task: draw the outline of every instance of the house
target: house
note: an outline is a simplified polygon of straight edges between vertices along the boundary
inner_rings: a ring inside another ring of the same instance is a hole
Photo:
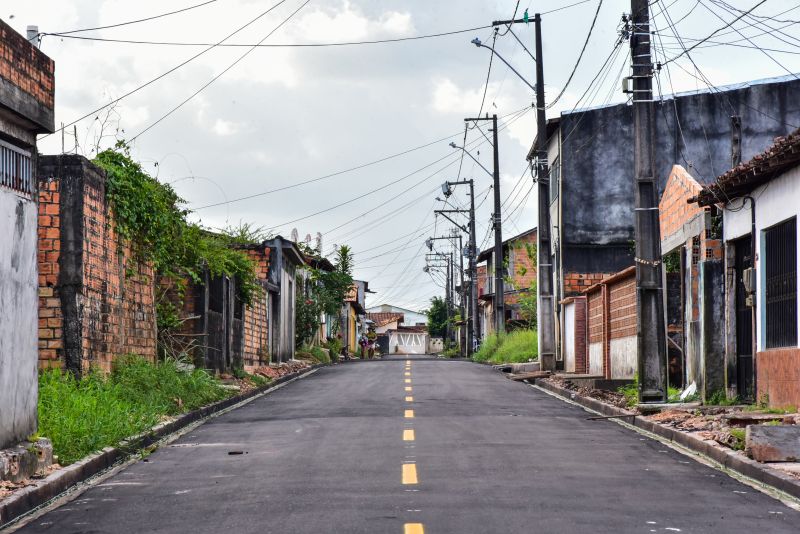
[[[54,62],[34,45],[0,20],[0,236],[0,317],[0,448],[22,440],[37,430],[37,375],[38,343],[37,324],[45,330],[51,329],[50,322],[37,320],[38,283],[37,248],[37,158],[36,135],[54,133]],[[49,218],[58,213],[46,213]]]
[[[531,288],[535,285],[537,273],[536,264],[536,253],[537,229],[533,228],[502,241],[504,259],[507,263],[504,287],[505,317],[506,324],[527,324],[524,315],[524,311],[520,305],[520,297],[528,294]],[[481,251],[477,258],[477,290],[480,306],[481,317],[480,322],[481,339],[494,330],[494,302],[495,296],[493,288],[495,279],[494,268],[494,247]]]
[[[364,306],[366,294],[373,293],[369,288],[367,281],[354,280],[351,290],[345,298],[342,308],[342,335],[344,347],[350,355],[354,355],[358,354],[359,346],[358,342],[362,334],[367,334],[366,312]]]
[[[270,261],[268,275],[267,307],[269,316],[269,352],[273,362],[279,363],[294,359],[296,345],[295,322],[296,274],[298,269],[305,265],[304,257],[297,244],[280,236],[277,236],[263,244],[270,249]]]
[[[554,294],[558,346],[557,364],[563,367],[562,302],[569,296],[580,296],[585,289],[634,264],[631,244],[634,236],[633,151],[633,117],[631,104],[623,103],[566,112],[548,122],[546,131],[550,169],[551,261],[554,267]],[[800,124],[800,107],[789,104],[800,100],[800,82],[793,75],[705,90],[694,91],[665,96],[655,103],[655,164],[659,193],[663,191],[674,164],[682,164],[701,185],[709,182],[723,169],[730,168],[732,153],[750,159],[774,138],[789,133],[792,124]],[[537,144],[535,140],[527,159],[535,160]]]
[[[39,272],[39,366],[65,368],[78,375],[95,367],[109,373],[115,357],[133,352],[154,362],[157,346],[154,272],[152,266],[137,260],[127,246],[122,246],[106,194],[107,178],[106,172],[82,156],[73,154],[39,156],[38,160],[39,212],[38,266]]]
[[[373,321],[373,325],[375,329],[376,334],[380,335],[385,333],[390,330],[396,329],[404,323],[404,314],[395,312],[371,312],[367,311],[366,315],[369,320]]]
[[[306,297],[310,297],[312,289],[311,285],[313,282],[311,276],[312,269],[328,272],[333,272],[335,269],[334,265],[326,258],[303,252],[304,266],[299,272],[302,279],[303,285],[302,289]],[[317,331],[311,340],[312,344],[319,345],[325,341],[334,334],[337,317],[322,312],[320,318],[320,325]]]
[[[402,314],[403,318],[402,323],[407,326],[422,326],[427,325],[428,318],[426,313],[412,310],[388,304],[381,304],[381,305],[369,307],[365,310],[369,313],[389,313]]]
[[[766,402],[775,407],[800,406],[800,328],[797,277],[797,268],[800,263],[797,226],[800,215],[800,129],[778,138],[764,151],[721,175],[712,183],[704,187],[691,201],[703,208],[720,207],[722,211],[722,234],[724,242],[724,302],[718,303],[724,311],[725,328],[719,332],[724,344],[723,377],[729,396]]]

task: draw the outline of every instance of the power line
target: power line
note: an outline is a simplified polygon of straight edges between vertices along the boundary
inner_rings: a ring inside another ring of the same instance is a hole
[[[257,21],[287,1],[288,0],[280,0],[236,30],[229,34],[221,40],[168,70],[131,90],[123,95],[67,124],[56,130],[52,133],[57,133],[111,106],[151,85],[157,81],[165,77],[198,58],[213,49],[217,47],[232,37]],[[42,139],[47,137],[54,134],[45,134]]]
[[[218,74],[192,94],[148,126],[130,139],[131,143],[139,137],[157,125],[182,107],[229,71],[257,48],[252,47],[245,52]],[[261,44],[296,15],[301,10],[312,0],[305,0],[299,7],[284,19],[267,34],[258,44]]]
[[[580,53],[576,62],[568,78],[560,92],[547,107],[548,110],[553,107],[560,99],[564,95],[578,68],[582,59],[596,24],[600,10],[604,0],[600,0],[597,7],[594,17]]]
[[[49,35],[67,36],[71,34],[119,27],[129,25],[140,23],[165,17],[184,12],[216,2],[218,0],[207,0],[207,1],[174,11],[168,12],[153,16],[125,22],[102,26],[52,33],[39,33],[40,36]]]
[[[316,43],[292,43],[258,44],[235,43],[219,44],[214,46],[223,47],[289,48],[316,48],[382,44],[403,42],[450,36],[491,28],[492,26],[488,25],[444,32],[407,37],[384,39],[340,42]],[[153,41],[91,37],[68,35],[64,33],[41,33],[40,36],[51,36],[79,40],[127,44],[166,46],[209,46],[211,43],[195,42]]]

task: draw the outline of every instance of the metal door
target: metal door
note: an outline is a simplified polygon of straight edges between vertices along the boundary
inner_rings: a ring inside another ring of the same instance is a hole
[[[736,285],[735,312],[737,387],[738,394],[741,400],[754,400],[753,384],[752,319],[752,308],[746,304],[746,293],[743,281],[743,271],[751,266],[751,239],[749,235],[734,241],[734,261]]]

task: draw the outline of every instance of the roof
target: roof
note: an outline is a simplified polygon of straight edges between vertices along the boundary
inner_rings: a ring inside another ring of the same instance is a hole
[[[403,310],[403,312],[407,312],[415,314],[425,315],[425,312],[421,311],[417,311],[404,308],[397,306],[386,304],[386,305],[398,310]],[[378,305],[376,306],[371,306],[368,310],[380,309],[383,305]],[[388,312],[382,312],[385,313],[390,313]],[[379,312],[374,312],[377,313]]]
[[[404,321],[404,313],[386,312],[367,312],[367,316],[370,320],[374,321],[376,327],[381,327],[396,321],[400,323]]]
[[[286,253],[287,257],[294,261],[298,265],[302,265],[305,263],[304,256],[298,247],[296,243],[290,240],[286,239],[279,235],[278,235],[271,239],[263,242],[263,245],[271,248],[277,248],[279,247]]]
[[[560,117],[553,118],[547,119],[546,126],[546,134],[548,142],[555,132],[559,129]],[[538,149],[538,134],[537,134],[526,158],[528,161],[532,161],[536,157],[536,153]]]
[[[320,269],[328,272],[332,272],[335,268],[331,262],[326,258],[303,253],[305,263],[313,268]]]
[[[724,203],[731,199],[743,196],[800,164],[800,127],[785,137],[778,137],[770,147],[760,154],[717,177],[715,182],[703,188],[697,196],[688,199],[689,203],[697,203],[701,206],[708,206],[719,203]]]
[[[536,226],[519,234],[504,240],[502,243],[505,248],[510,242],[511,242],[527,236],[537,231]],[[481,262],[487,260],[491,256],[494,251],[493,247],[484,250],[480,252],[477,258],[476,262]]]

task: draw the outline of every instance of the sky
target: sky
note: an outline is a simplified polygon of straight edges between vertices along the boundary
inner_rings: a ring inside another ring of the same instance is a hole
[[[492,20],[543,12],[543,63],[548,104],[561,92],[585,43],[589,43],[567,89],[547,113],[550,118],[577,108],[625,101],[620,79],[629,73],[628,43],[616,47],[621,16],[631,5],[619,0],[546,0],[387,1],[381,0],[213,0],[198,7],[149,21],[69,34],[76,37],[191,44],[186,46],[119,43],[43,35],[40,48],[56,62],[56,125],[70,125],[61,133],[39,137],[40,153],[75,151],[89,157],[123,139],[131,141],[134,155],[152,175],[174,187],[198,221],[210,229],[248,224],[289,238],[295,229],[301,241],[321,233],[324,253],[344,243],[354,250],[355,278],[370,282],[367,306],[384,303],[415,309],[426,309],[431,296],[443,294],[440,272],[425,273],[425,237],[447,235],[455,225],[432,212],[436,209],[461,209],[468,205],[467,189],[458,186],[446,203],[438,200],[444,180],[474,179],[479,248],[491,245],[492,177],[448,143],[464,144],[464,117],[497,113],[504,239],[536,225],[536,191],[525,157],[537,132],[532,90],[496,56],[490,68],[491,51],[469,44],[476,37],[486,44],[493,41]],[[662,62],[697,44],[659,73],[657,86],[665,94],[800,72],[800,5],[791,0],[768,0],[752,12],[775,20],[742,18],[732,29],[723,27],[742,13],[721,9],[720,0],[659,0],[653,3],[656,58]],[[43,34],[62,33],[129,22],[200,4],[204,0],[93,0],[3,0],[0,17],[23,35],[28,25],[37,25]],[[521,24],[497,35],[494,49],[532,85],[535,81],[533,26]],[[226,44],[318,44],[405,38],[472,28],[482,29],[440,37],[375,44],[303,47],[210,47],[231,35]],[[467,132],[467,149],[483,166],[492,169],[492,150],[487,126]],[[758,1],[726,0],[733,9],[750,10]],[[767,32],[755,20],[783,29],[783,33]],[[450,252],[446,239],[435,242],[437,252]],[[128,92],[159,78],[128,97]],[[697,43],[719,29],[707,42]]]

